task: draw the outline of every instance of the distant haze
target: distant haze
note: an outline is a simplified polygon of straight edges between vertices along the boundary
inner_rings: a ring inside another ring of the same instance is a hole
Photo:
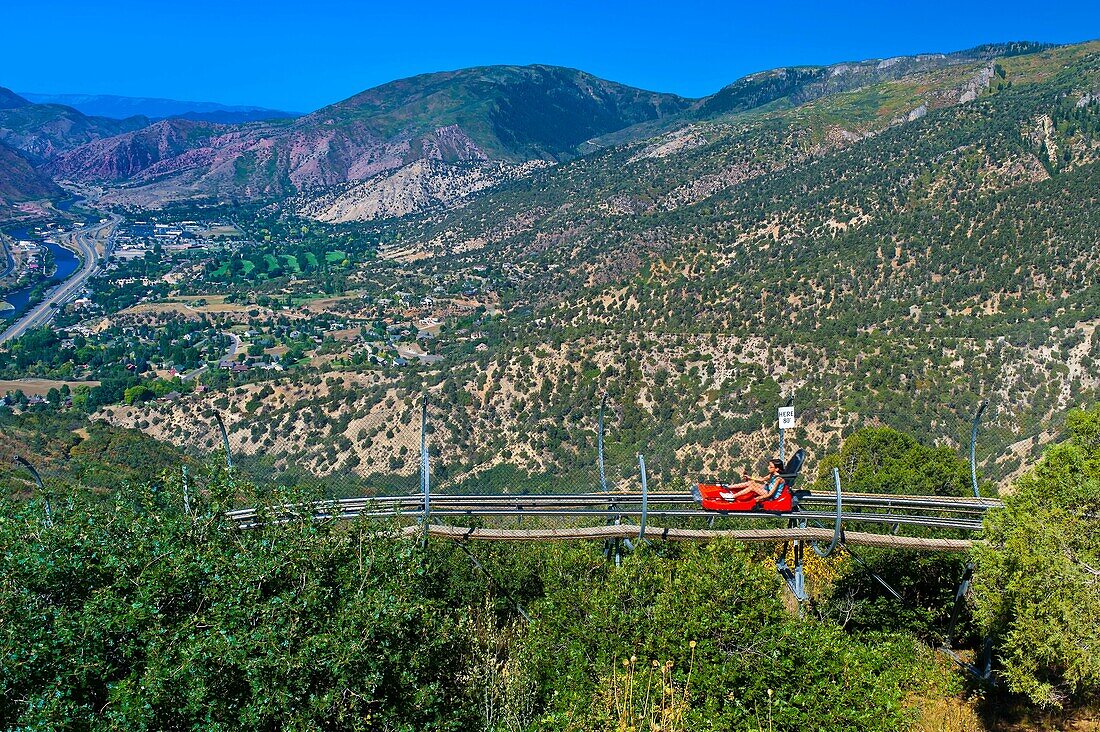
[[[19,92],[20,96],[32,102],[44,104],[60,104],[74,108],[87,115],[121,119],[137,116],[143,116],[155,119],[177,117],[217,122],[233,123],[299,116],[297,113],[244,105],[229,105],[205,101],[185,101],[161,98],[152,98],[97,94],[48,94],[29,92]]]

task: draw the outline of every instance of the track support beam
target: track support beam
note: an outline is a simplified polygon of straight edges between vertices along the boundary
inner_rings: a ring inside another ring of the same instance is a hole
[[[222,419],[219,413],[215,411],[214,418],[219,430],[225,452],[225,458],[226,468],[230,470],[234,468],[230,444],[226,428]]]
[[[982,416],[988,405],[988,401],[983,401],[980,406],[973,419],[970,440],[970,463],[972,483],[972,488],[974,497],[979,497],[979,492],[976,468],[976,443],[978,427]]]
[[[836,514],[833,538],[828,548],[824,550],[820,549],[816,541],[812,545],[814,550],[817,555],[823,558],[830,556],[843,541],[842,510],[842,498],[840,477],[838,468],[834,467],[833,472],[835,490],[836,510]]]
[[[420,440],[420,480],[423,499],[422,523],[426,528],[429,524],[430,513],[431,507],[429,457],[426,438],[427,432],[427,395],[425,394],[422,405]]]

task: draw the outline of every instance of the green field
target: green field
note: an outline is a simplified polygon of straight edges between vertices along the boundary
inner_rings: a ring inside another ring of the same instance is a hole
[[[301,268],[298,259],[295,255],[281,255],[286,270],[295,273],[301,273]]]
[[[291,303],[296,307],[327,296],[323,293],[315,293],[301,296],[295,296],[291,298]]]
[[[275,274],[282,270],[281,265],[274,255],[270,254],[266,254],[264,257],[266,264],[268,273]]]
[[[332,263],[338,262],[344,260],[347,256],[346,252],[338,250],[326,253],[325,258],[327,262]]]

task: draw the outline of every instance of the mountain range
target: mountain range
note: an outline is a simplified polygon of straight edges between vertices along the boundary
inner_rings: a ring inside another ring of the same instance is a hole
[[[65,104],[35,102],[6,90],[0,91],[0,140],[23,156],[41,175],[56,181],[109,186],[104,203],[155,206],[177,199],[208,198],[227,200],[291,197],[300,214],[329,222],[398,217],[427,208],[450,205],[470,195],[599,148],[653,136],[689,123],[790,108],[853,89],[999,58],[1042,51],[1042,44],[1019,43],[983,46],[967,51],[809,67],[784,68],[750,75],[701,100],[651,92],[600,79],[582,71],[542,65],[482,67],[421,75],[384,84],[302,117],[226,124],[211,114],[230,111],[252,113],[256,108],[193,109],[194,115],[155,120],[150,117],[176,109],[168,100],[134,100],[127,108],[152,114],[118,119],[124,103],[103,97],[51,96],[112,116],[90,115]],[[12,195],[30,199],[43,189],[32,187]]]
[[[33,103],[62,105],[71,107],[86,115],[120,119],[132,117],[146,117],[152,119],[177,118],[228,124],[297,117],[297,113],[245,105],[227,105],[213,102],[197,101],[184,101],[169,99],[97,94],[49,94],[26,92],[19,92],[19,96]]]
[[[293,371],[230,383],[216,391],[235,448],[323,472],[385,463],[393,445],[361,430],[363,414],[414,414],[418,378],[437,393],[438,423],[463,434],[440,436],[440,443],[486,451],[527,473],[564,471],[591,425],[575,417],[604,390],[623,410],[621,425],[648,431],[646,444],[683,445],[694,451],[695,471],[766,448],[752,436],[765,432],[783,395],[797,393],[802,431],[796,438],[825,447],[859,424],[889,424],[940,441],[956,441],[983,399],[993,402],[984,424],[1008,436],[995,456],[1005,478],[1057,432],[1052,426],[1071,404],[1093,398],[1100,388],[1100,42],[1055,47],[1024,43],[981,47],[966,52],[800,67],[751,74],[702,100],[655,94],[554,67],[492,67],[440,73],[389,83],[295,120],[225,125],[167,119],[106,135],[110,126],[130,123],[88,118],[74,128],[86,139],[64,149],[48,146],[77,111],[4,96],[0,140],[31,162],[31,172],[102,186],[104,202],[161,204],[181,200],[169,217],[233,222],[248,243],[186,264],[186,275],[154,292],[135,287],[134,298],[162,297],[170,316],[153,307],[127,308],[126,318],[174,318],[177,298],[232,294],[242,334],[252,320],[279,322],[293,310],[306,323],[330,316],[356,338],[437,312],[446,330],[423,342],[443,364],[419,370],[355,362],[351,347],[327,339],[315,350],[318,373]],[[202,416],[212,394],[164,405],[120,405],[104,417],[183,445],[197,445],[213,434]],[[45,131],[10,125],[32,113],[53,121]],[[354,226],[325,227],[298,218],[303,215]],[[297,415],[318,415],[303,429]]]

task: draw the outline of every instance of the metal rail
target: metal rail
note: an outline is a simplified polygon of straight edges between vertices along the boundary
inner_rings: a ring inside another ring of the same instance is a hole
[[[505,517],[554,517],[591,518],[594,523],[606,523],[608,498],[614,497],[616,515],[639,518],[641,537],[648,534],[644,523],[648,518],[669,519],[711,518],[834,521],[850,524],[888,524],[973,532],[980,531],[982,514],[989,508],[1001,505],[997,500],[932,496],[897,496],[858,494],[841,494],[803,497],[801,510],[786,513],[748,512],[715,512],[698,508],[689,493],[621,493],[502,495],[431,495],[431,515],[436,518]],[[391,518],[396,516],[423,517],[426,506],[425,494],[413,495],[365,497],[341,499],[313,504],[310,512],[316,518]],[[265,520],[282,520],[281,516],[302,515],[303,505],[283,505],[269,508],[261,514],[250,508],[231,511],[226,514],[244,528],[250,528]]]
[[[519,505],[603,505],[612,500],[617,503],[641,503],[642,493],[623,493],[478,495],[452,494],[432,494],[432,504],[468,503],[479,506],[496,505],[506,506]],[[993,499],[979,499],[955,497],[841,493],[845,506],[923,508],[929,510],[969,511],[983,513],[987,508],[1001,507],[1003,502]],[[335,500],[342,505],[403,503],[418,504],[423,500],[420,493],[407,495],[358,497]],[[672,493],[648,492],[648,502],[656,504],[674,503],[693,504],[698,502],[688,493]],[[803,504],[835,505],[835,495],[808,495],[799,500]],[[252,509],[242,509],[231,514]]]

